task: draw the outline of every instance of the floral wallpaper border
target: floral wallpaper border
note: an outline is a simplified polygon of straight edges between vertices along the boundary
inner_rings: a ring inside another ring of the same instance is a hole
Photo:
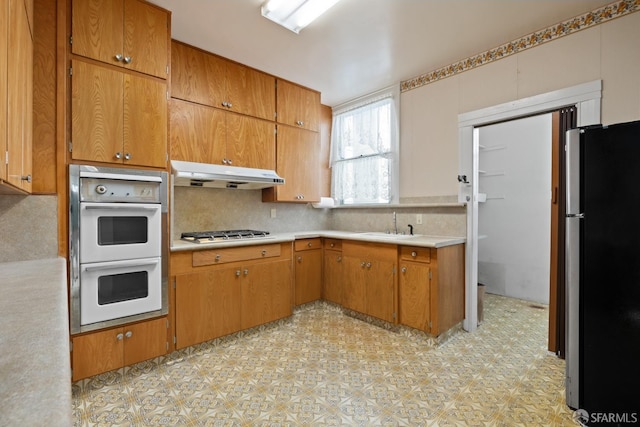
[[[405,92],[489,63],[573,33],[640,10],[640,0],[624,0],[617,1],[592,11],[541,30],[524,36],[520,38],[458,62],[424,74],[400,83],[401,92]]]

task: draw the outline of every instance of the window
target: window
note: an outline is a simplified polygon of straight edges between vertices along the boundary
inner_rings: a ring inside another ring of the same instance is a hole
[[[332,185],[332,196],[338,205],[377,204],[387,204],[397,200],[397,149],[398,145],[396,103],[398,89],[394,87],[357,100],[348,104],[334,108],[331,149]]]

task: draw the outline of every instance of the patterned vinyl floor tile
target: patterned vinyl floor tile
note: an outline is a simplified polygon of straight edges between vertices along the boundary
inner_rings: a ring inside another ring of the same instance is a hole
[[[485,298],[484,321],[475,333],[458,332],[436,347],[432,347],[419,334],[382,328],[346,315],[334,307],[322,304],[298,311],[288,320],[196,346],[186,351],[177,352],[159,361],[151,361],[77,382],[73,386],[73,408],[76,426],[469,426],[578,426],[564,400],[564,362],[546,350],[548,310],[524,301],[487,294]]]

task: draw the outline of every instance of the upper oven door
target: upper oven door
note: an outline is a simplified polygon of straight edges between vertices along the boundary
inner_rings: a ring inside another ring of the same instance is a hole
[[[161,205],[157,204],[80,202],[80,264],[128,259],[161,257]]]

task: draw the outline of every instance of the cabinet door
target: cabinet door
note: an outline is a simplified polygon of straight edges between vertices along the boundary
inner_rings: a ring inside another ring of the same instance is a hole
[[[276,168],[276,152],[275,127],[273,123],[262,120],[236,114],[232,113],[226,113],[226,154],[225,158],[234,166],[238,166],[272,170]]]
[[[429,332],[430,308],[430,282],[429,278],[430,268],[428,265],[416,263],[404,263],[400,265],[398,300],[398,320],[400,324]]]
[[[73,0],[72,5],[72,53],[114,65],[120,65],[121,61],[117,59],[116,55],[124,56],[123,47],[123,20],[124,8],[122,0]]]
[[[365,284],[367,277],[365,267],[360,259],[354,257],[346,256],[343,259],[344,267],[342,295],[342,302],[345,307],[362,313],[366,313],[366,291]]]
[[[277,145],[276,168],[278,174],[285,179],[285,184],[264,192],[270,196],[264,197],[264,201],[278,201],[301,202],[305,203],[319,201],[319,137],[317,133],[285,126],[277,126]]]
[[[0,150],[7,150],[7,123],[8,99],[7,88],[8,55],[9,21],[9,2],[4,1],[0,3]],[[6,165],[4,161],[0,161],[0,180],[6,179]]]
[[[330,251],[328,250],[324,252],[323,263],[324,263],[323,278],[323,297],[325,300],[339,304],[342,304],[342,265],[342,252],[338,251]]]
[[[169,103],[170,109],[171,159],[214,164],[220,164],[226,156],[226,132],[225,117],[227,113],[211,107],[199,105],[172,98]]]
[[[71,156],[75,160],[122,163],[122,160],[116,158],[116,152],[122,154],[123,128],[123,77],[120,72],[75,60],[71,62],[73,71],[71,86],[72,94],[71,114],[72,118],[71,129],[73,147]]]
[[[370,315],[389,322],[394,322],[394,275],[395,263],[390,261],[374,260],[367,262],[366,273],[366,282],[364,286],[366,287],[366,314]],[[370,262],[371,267],[368,266]]]
[[[172,52],[171,61],[172,66],[171,73],[171,97],[176,98],[214,107],[223,108],[224,97],[226,84],[225,80],[226,60],[191,46],[172,40],[171,45]]]
[[[129,365],[160,356],[168,352],[167,321],[166,317],[152,320],[127,326],[123,328],[124,336],[124,366]]]
[[[165,168],[167,161],[167,116],[166,83],[149,78],[130,74],[124,74],[124,104],[123,137],[123,159],[125,164]]]
[[[176,277],[176,348],[179,349],[235,332],[241,329],[240,319],[241,307],[241,284],[244,280],[239,268],[224,268],[182,275]]]
[[[236,112],[272,121],[275,119],[275,107],[276,103],[275,96],[275,77],[234,62],[228,61],[226,71],[227,90],[226,101],[231,104],[230,110]]]
[[[125,59],[123,63],[125,68],[166,79],[167,79],[169,31],[168,13],[164,10],[138,0],[125,0],[124,7],[124,51]]]
[[[299,305],[318,300],[322,298],[322,252],[320,248],[313,250],[301,251],[295,253],[295,305]]]
[[[122,328],[107,330],[88,334],[73,338],[73,350],[72,354],[73,372],[73,381],[116,369],[123,366],[123,359],[124,337]]]
[[[276,262],[256,264],[248,266],[243,269],[242,298],[242,329],[246,329],[292,315],[292,288],[291,264],[290,260],[281,260]]]
[[[7,135],[8,164],[6,166],[7,181],[17,187],[30,192],[32,184],[25,178],[31,174],[32,151],[31,153],[32,135],[33,51],[33,43],[23,0],[11,0],[9,8],[8,60],[7,85],[8,96]]]
[[[320,124],[320,93],[283,80],[278,80],[277,85],[277,122],[317,132]]]

